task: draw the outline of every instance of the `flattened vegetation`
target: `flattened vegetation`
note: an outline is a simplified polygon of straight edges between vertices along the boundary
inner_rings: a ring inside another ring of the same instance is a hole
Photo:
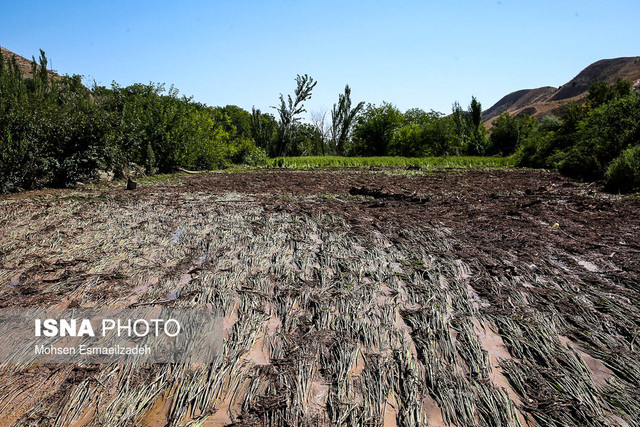
[[[529,171],[481,171],[405,174],[330,170],[319,172],[257,172],[188,177],[182,182],[141,186],[136,192],[99,188],[80,191],[48,191],[3,197],[0,203],[1,244],[0,303],[4,307],[84,307],[159,304],[185,308],[206,306],[224,318],[224,350],[210,366],[23,366],[4,363],[0,381],[0,415],[9,424],[72,425],[229,425],[569,425],[636,424],[640,410],[639,295],[637,256],[640,251],[638,199],[606,197],[590,188],[550,173]]]

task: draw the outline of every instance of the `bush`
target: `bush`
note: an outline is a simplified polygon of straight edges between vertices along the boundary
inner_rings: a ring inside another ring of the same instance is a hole
[[[114,83],[110,89],[98,86],[88,89],[82,83],[80,76],[58,76],[51,78],[46,68],[47,61],[42,51],[39,65],[33,63],[31,77],[23,78],[15,60],[5,60],[0,53],[0,191],[4,192],[53,186],[61,187],[73,185],[78,181],[96,181],[101,170],[114,172],[117,177],[132,163],[144,167],[148,174],[171,172],[179,166],[191,169],[214,169],[233,163],[259,164],[264,162],[264,151],[257,148],[252,135],[252,115],[238,107],[211,108],[194,102],[190,98],[178,96],[178,91],[172,87],[166,92],[163,84],[136,84],[123,88]]]
[[[505,156],[513,153],[519,145],[522,140],[526,139],[529,134],[538,126],[537,120],[527,115],[519,116],[512,116],[507,112],[503,112],[497,119],[492,122],[493,127],[491,131],[490,140],[491,146],[488,154],[497,154]]]
[[[533,132],[523,141],[522,141],[515,154],[515,165],[523,167],[546,168],[555,168],[550,158],[553,153],[557,151],[557,137],[556,133],[552,131],[548,131],[540,127]]]
[[[387,148],[387,154],[392,156],[415,157],[436,156],[455,155],[460,153],[452,143],[455,137],[453,129],[453,123],[450,117],[446,117],[441,113],[434,111],[426,112],[419,109],[410,109],[404,115],[404,125],[396,129],[393,133],[392,138]]]
[[[416,123],[409,123],[395,131],[387,149],[388,154],[392,156],[415,157],[421,157],[426,155],[426,150],[425,131],[424,126]]]
[[[590,111],[586,117],[577,124],[577,130],[572,137],[573,145],[554,156],[560,172],[573,177],[590,180],[603,179],[608,165],[626,149],[634,146],[640,143],[640,96],[633,94],[628,96],[614,100]]]
[[[562,173],[571,177],[589,180],[599,180],[605,178],[606,167],[625,150],[640,144],[640,94],[630,94],[623,97],[616,98],[593,109],[576,105],[569,106],[560,126],[549,120],[539,126],[521,145],[516,154],[516,164],[520,166],[541,167],[558,169]]]
[[[352,145],[347,149],[348,155],[365,156],[382,156],[387,154],[389,146],[391,145],[394,133],[404,124],[404,116],[396,107],[388,103],[385,102],[379,107],[369,104],[357,118],[353,131],[353,138]]]
[[[622,152],[608,167],[605,179],[605,186],[609,191],[620,192],[628,192],[640,189],[640,144]]]
[[[591,151],[582,146],[575,146],[566,151],[558,152],[548,158],[548,163],[562,173],[568,176],[590,180],[597,180],[602,178],[602,167],[596,155]]]
[[[263,149],[254,145],[251,149],[244,152],[242,159],[240,163],[250,166],[262,166],[266,165],[268,157],[266,151]]]

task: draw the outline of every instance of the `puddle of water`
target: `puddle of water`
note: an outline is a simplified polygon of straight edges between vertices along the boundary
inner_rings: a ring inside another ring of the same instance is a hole
[[[355,363],[352,364],[350,373],[352,377],[359,376],[360,376],[363,371],[365,368],[365,361],[360,350],[358,350],[356,358]]]
[[[553,258],[554,257],[549,257],[549,261],[552,262],[550,263],[565,270],[569,270],[568,269],[565,264],[560,261]]]
[[[252,349],[247,353],[244,356],[245,359],[252,362],[255,366],[265,366],[270,364],[271,360],[267,349],[265,343],[263,335],[255,343]]]
[[[608,380],[614,376],[614,372],[610,369],[599,360],[589,355],[577,344],[567,337],[560,334],[558,337],[560,341],[565,347],[574,349],[579,353],[591,373],[591,376],[594,383],[600,386],[604,386],[608,385]]]
[[[146,412],[141,420],[144,425],[149,426],[162,426],[166,425],[167,420],[167,416],[171,408],[171,399],[167,396],[169,392],[165,392],[158,397],[152,404]]]
[[[467,285],[468,296],[472,299],[476,301],[480,301],[481,299],[480,297],[474,289],[469,285]]]
[[[208,250],[206,247],[203,251],[203,252],[200,257],[196,260],[196,264],[202,264],[207,259],[208,255]]]
[[[239,301],[235,301],[232,311],[226,316],[224,316],[223,321],[223,329],[224,339],[227,339],[231,334],[233,330],[234,325],[238,320],[238,309]]]
[[[171,239],[172,239],[172,243],[177,243],[179,242],[182,235],[184,234],[185,230],[181,228],[179,228],[172,234]]]
[[[511,359],[511,356],[501,336],[495,333],[487,321],[481,323],[475,316],[472,320],[476,334],[483,348],[491,357],[496,362],[503,359]]]
[[[272,313],[267,325],[266,335],[268,336],[272,336],[278,332],[278,330],[280,330],[282,326],[282,322],[280,318],[275,314],[275,309]]]
[[[181,294],[183,289],[191,280],[191,273],[184,273],[181,277],[175,289],[170,292],[165,296],[164,301],[173,301],[179,298]]]
[[[313,380],[311,387],[311,395],[309,401],[311,409],[317,412],[324,412],[326,409],[326,404],[329,393],[329,385],[323,381],[317,380]]]
[[[396,418],[398,413],[398,404],[396,399],[393,393],[390,393],[384,405],[383,420],[383,427],[393,427],[397,426]]]
[[[423,413],[427,415],[428,425],[433,426],[446,426],[446,425],[442,417],[442,413],[440,408],[434,399],[427,395],[423,400]]]
[[[591,272],[598,272],[600,271],[598,267],[592,263],[588,261],[577,259],[577,263],[588,271]]]
[[[482,347],[490,356],[491,369],[489,377],[494,386],[500,389],[506,390],[507,394],[516,407],[516,413],[521,425],[529,425],[526,421],[524,416],[520,410],[522,403],[519,397],[512,388],[499,365],[500,361],[512,358],[501,336],[494,332],[490,323],[485,321],[481,323],[476,317],[472,318],[474,329]]]

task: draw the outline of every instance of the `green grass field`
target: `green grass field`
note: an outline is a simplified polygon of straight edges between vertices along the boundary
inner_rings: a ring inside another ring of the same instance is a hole
[[[281,168],[294,168],[344,167],[397,166],[408,166],[412,165],[427,168],[441,168],[446,167],[461,168],[478,167],[495,168],[512,167],[514,163],[513,157],[482,157],[478,156],[450,157],[422,157],[418,158],[412,157],[350,157],[328,156],[307,156],[305,157],[282,157],[267,159],[266,163],[267,167]]]

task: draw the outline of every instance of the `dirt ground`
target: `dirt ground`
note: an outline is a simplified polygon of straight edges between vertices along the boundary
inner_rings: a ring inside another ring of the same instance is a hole
[[[4,363],[0,383],[0,425],[476,425],[637,425],[640,403],[640,197],[604,194],[597,184],[583,184],[550,172],[533,170],[412,170],[376,168],[299,171],[268,170],[176,176],[163,181],[143,181],[135,191],[124,191],[121,185],[42,191],[0,196],[0,307],[127,307],[150,303],[184,308],[207,305],[225,318],[225,349],[215,364],[197,369],[173,366],[24,366]]]

